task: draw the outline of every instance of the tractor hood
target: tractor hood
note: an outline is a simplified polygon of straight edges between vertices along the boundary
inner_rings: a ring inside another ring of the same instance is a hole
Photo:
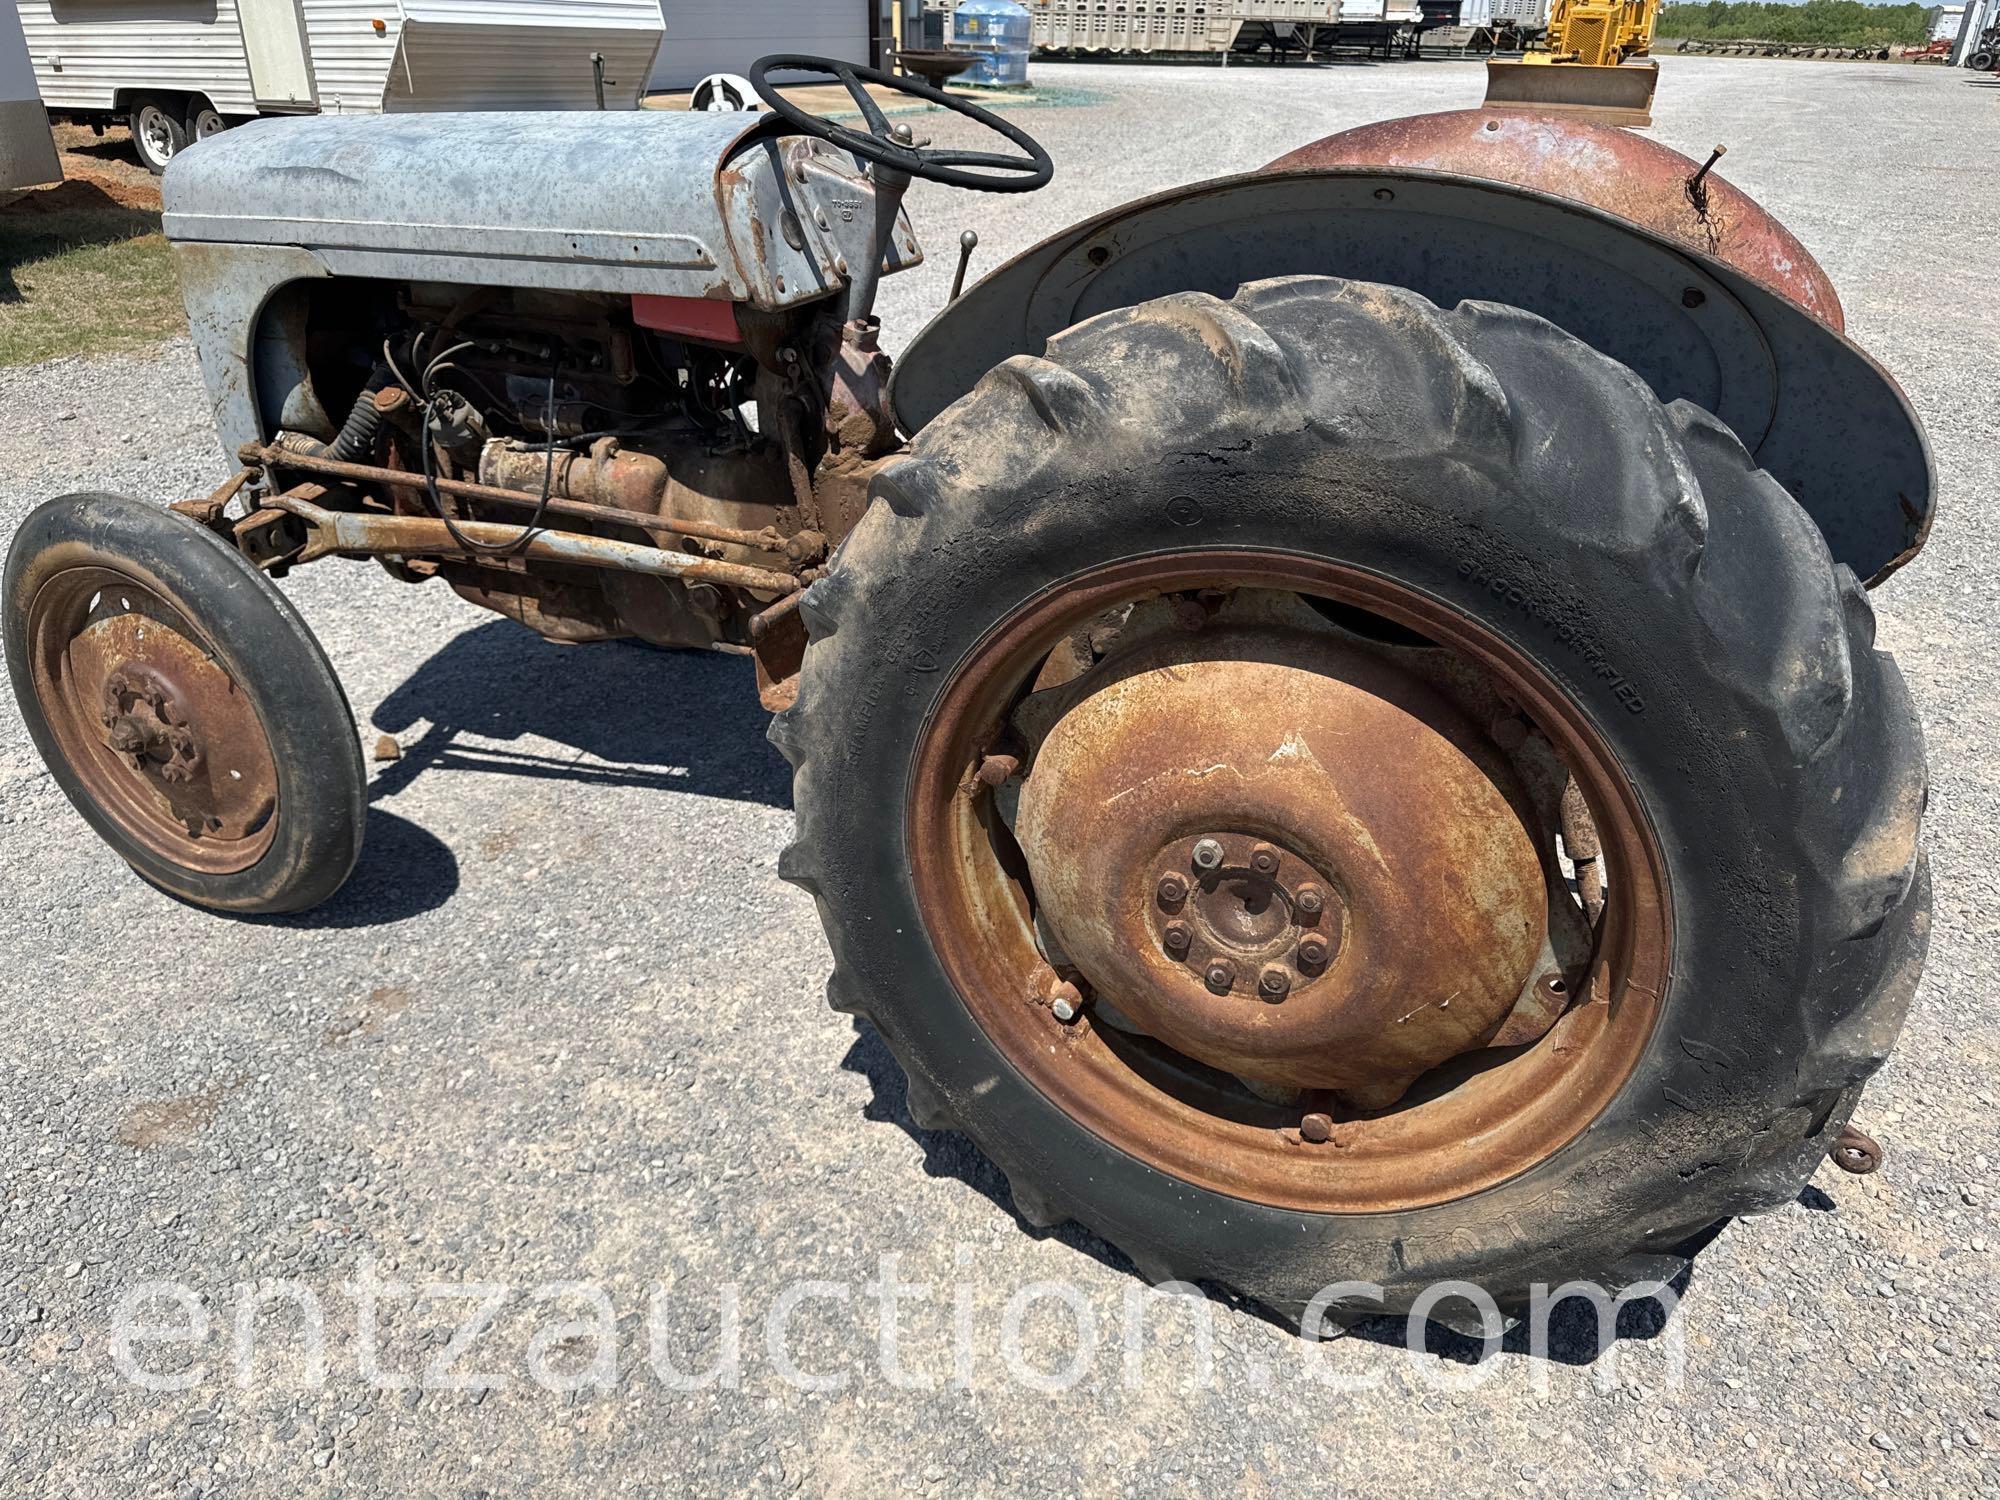
[[[1700,164],[1613,127],[1473,111],[1395,121],[1328,138],[1258,172],[1179,188],[1100,215],[1051,238],[996,270],[933,320],[901,357],[891,389],[902,428],[914,433],[1007,357],[1040,354],[1053,334],[1100,313],[1189,289],[1228,297],[1246,282],[1286,275],[1331,275],[1408,287],[1442,306],[1489,300],[1537,313],[1637,372],[1663,400],[1686,399],[1721,418],[1813,517],[1836,560],[1875,583],[1915,555],[1930,527],[1936,473],[1923,427],[1893,379],[1845,336],[1834,289],[1801,245],[1744,195],[1707,175],[1701,207],[1688,187]]]
[[[853,160],[816,141],[780,137],[769,117],[645,111],[615,112],[417,114],[265,120],[207,140],[173,160],[164,181],[165,231],[179,245],[293,246],[311,252],[327,274],[725,299],[771,309],[808,301],[844,287],[843,266],[864,254],[874,186]],[[902,269],[921,258],[905,219],[885,255],[885,272]]]

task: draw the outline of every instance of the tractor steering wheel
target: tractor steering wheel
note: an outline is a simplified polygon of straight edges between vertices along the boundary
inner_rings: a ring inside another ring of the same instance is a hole
[[[860,158],[908,176],[979,191],[1022,193],[1048,185],[1055,169],[1047,151],[1019,127],[978,106],[914,78],[893,75],[873,68],[820,56],[781,54],[758,59],[747,76],[763,103],[797,132],[823,139]],[[867,90],[868,83],[940,106],[976,122],[1020,148],[1022,155],[914,146],[907,127],[893,125]],[[779,93],[767,78],[771,72],[804,73],[834,80],[845,86],[869,128],[864,132],[805,111]]]

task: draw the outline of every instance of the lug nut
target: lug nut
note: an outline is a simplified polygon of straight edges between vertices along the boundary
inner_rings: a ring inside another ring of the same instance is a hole
[[[1279,866],[1279,854],[1276,848],[1268,844],[1260,843],[1253,848],[1250,857],[1250,864],[1253,871],[1258,874],[1267,877],[1275,874]]]
[[[1211,871],[1219,867],[1223,861],[1225,852],[1222,846],[1217,840],[1210,838],[1203,838],[1196,843],[1192,852],[1192,863],[1198,870]]]
[[[1185,922],[1175,921],[1166,925],[1163,933],[1164,945],[1168,952],[1178,957],[1184,957],[1190,948],[1192,935],[1191,930]]]
[[[1300,939],[1297,951],[1298,960],[1302,965],[1316,968],[1326,963],[1330,952],[1330,948],[1327,939],[1317,934],[1308,934]]]
[[[1208,965],[1205,974],[1206,982],[1211,989],[1219,993],[1226,992],[1233,986],[1236,975],[1234,964],[1226,959],[1218,959]]]
[[[984,757],[977,771],[978,781],[990,788],[998,788],[1018,773],[1020,768],[1020,758],[1007,754],[991,754]]]
[[[1319,886],[1311,884],[1306,884],[1299,887],[1293,900],[1297,911],[1304,916],[1316,917],[1322,913],[1325,907],[1325,893]]]
[[[1170,872],[1161,876],[1156,889],[1158,901],[1164,906],[1174,906],[1184,901],[1188,893],[1187,880],[1179,874]]]
[[[1327,1142],[1331,1138],[1333,1122],[1330,1116],[1324,1113],[1315,1112],[1305,1115],[1300,1123],[1299,1132],[1302,1139],[1308,1142],[1318,1144]]]
[[[1271,965],[1263,969],[1259,977],[1259,990],[1268,996],[1283,996],[1290,988],[1290,974],[1283,966]]]
[[[1072,981],[1059,980],[1049,989],[1050,1009],[1056,1019],[1065,1024],[1073,1023],[1082,1012],[1082,993]]]

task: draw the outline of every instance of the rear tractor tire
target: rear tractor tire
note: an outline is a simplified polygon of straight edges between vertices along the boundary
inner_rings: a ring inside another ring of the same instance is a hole
[[[49,501],[25,519],[7,556],[0,621],[13,689],[29,734],[60,788],[93,828],[144,880],[192,904],[238,915],[293,912],[315,905],[339,889],[359,857],[366,809],[366,778],[351,710],[330,663],[291,603],[228,542],[180,515],[127,497],[84,493]]]
[[[1726,1217],[1787,1202],[1829,1151],[1900,1028],[1925,950],[1929,895],[1917,844],[1926,781],[1919,727],[1859,583],[1729,429],[1535,316],[1491,303],[1442,310],[1406,290],[1324,277],[1247,284],[1229,301],[1188,293],[1101,315],[1002,365],[918,436],[803,607],[810,636],[798,700],[771,732],[796,769],[797,838],[780,869],[815,896],[834,954],[832,1005],[872,1021],[907,1072],[913,1121],[968,1134],[1005,1173],[1025,1221],[1078,1220],[1125,1251],[1148,1278],[1219,1282],[1295,1318],[1332,1282],[1373,1283],[1333,1319],[1409,1309],[1432,1283],[1468,1280],[1514,1308],[1540,1283],[1590,1277],[1610,1290],[1674,1274],[1681,1246]]]

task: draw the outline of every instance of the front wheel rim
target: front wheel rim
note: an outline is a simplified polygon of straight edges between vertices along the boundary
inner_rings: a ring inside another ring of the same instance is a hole
[[[234,874],[256,865],[272,848],[278,825],[279,781],[275,755],[256,707],[213,645],[177,606],[149,585],[110,567],[68,568],[44,580],[27,605],[25,637],[32,688],[42,719],[91,803],[128,841],[171,866],[212,877]]]
[[[1215,1192],[1284,1209],[1336,1213],[1385,1212],[1450,1201],[1505,1181],[1548,1159],[1600,1117],[1635,1069],[1658,1019],[1672,941],[1664,861],[1634,789],[1599,731],[1537,665],[1489,627],[1412,589],[1358,569],[1313,558],[1248,552],[1170,553],[1102,566],[1029,600],[987,634],[954,670],[922,735],[911,771],[906,842],[918,910],[942,969],[986,1036],[1029,1084],[1078,1125],[1135,1159]],[[1284,590],[1363,612],[1476,662],[1556,751],[1587,802],[1616,875],[1586,985],[1539,1040],[1501,1053],[1467,1051],[1387,1107],[1333,1107],[1312,1091],[1276,1104],[1209,1077],[1202,1058],[1187,1058],[1090,1016],[1066,1026],[1051,1006],[1047,941],[1036,942],[1033,877],[977,773],[1032,672],[1076,626],[1134,599],[1243,589]]]

